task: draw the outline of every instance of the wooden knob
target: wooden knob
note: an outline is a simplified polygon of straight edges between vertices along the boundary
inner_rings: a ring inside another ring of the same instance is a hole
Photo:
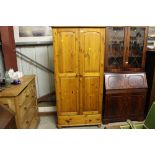
[[[33,98],[37,97],[35,96],[37,95],[32,95]]]
[[[25,105],[24,110],[27,110],[27,107]]]
[[[26,97],[29,97],[29,94],[26,94]]]

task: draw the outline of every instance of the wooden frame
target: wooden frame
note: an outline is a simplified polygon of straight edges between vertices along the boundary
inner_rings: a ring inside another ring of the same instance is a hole
[[[20,37],[20,32],[19,30],[20,26],[15,26],[13,27],[14,31],[15,43],[18,45],[44,45],[51,44],[53,39],[52,40],[52,35],[50,36],[28,36],[28,37],[26,36]],[[31,26],[30,29],[32,28]],[[34,27],[36,27],[35,25]],[[44,25],[43,27],[45,27]]]

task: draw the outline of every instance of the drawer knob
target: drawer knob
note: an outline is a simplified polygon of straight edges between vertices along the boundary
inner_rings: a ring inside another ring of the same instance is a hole
[[[27,107],[25,105],[24,110],[27,110]]]
[[[26,124],[29,124],[29,121],[27,119]]]

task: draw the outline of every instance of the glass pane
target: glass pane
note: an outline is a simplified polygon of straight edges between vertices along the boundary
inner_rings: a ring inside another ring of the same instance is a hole
[[[139,27],[131,27],[130,30],[130,38],[129,53],[128,63],[130,67],[132,67],[136,68],[141,67],[142,63],[142,56],[144,45],[144,40],[145,28]]]
[[[108,65],[111,67],[122,67],[123,65],[123,60],[124,44],[124,28],[122,27],[110,27],[108,31],[109,35],[108,50]]]

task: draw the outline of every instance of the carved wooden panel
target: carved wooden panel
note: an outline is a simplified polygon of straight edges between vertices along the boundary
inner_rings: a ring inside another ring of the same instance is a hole
[[[128,74],[126,75],[127,81],[126,79],[127,83],[127,87],[130,88],[147,88],[147,86],[146,75],[143,73],[139,74]]]
[[[121,89],[139,88],[147,88],[147,84],[146,77],[145,73],[141,73],[129,74],[120,74],[116,73],[112,74],[107,73],[106,75],[105,73],[105,82],[106,90]]]
[[[112,95],[108,95],[107,94],[106,99],[105,114],[104,114],[106,118],[117,118],[124,117],[125,107],[126,109],[125,98],[124,99],[123,95],[119,94],[110,94]]]
[[[133,117],[137,115],[142,116],[140,115],[144,115],[145,100],[145,96],[144,93],[140,94],[141,93],[132,93],[134,94],[129,94],[126,99],[127,99],[129,104],[128,103],[126,108],[127,110],[127,114]]]
[[[125,74],[105,74],[105,82],[106,88],[107,90],[112,89],[125,89],[126,88],[125,83]]]

